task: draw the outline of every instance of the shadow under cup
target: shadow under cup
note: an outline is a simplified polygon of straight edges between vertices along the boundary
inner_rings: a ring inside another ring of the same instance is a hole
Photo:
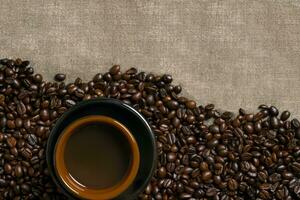
[[[64,184],[74,193],[82,198],[91,199],[111,199],[116,197],[126,190],[134,180],[138,171],[140,161],[140,157],[138,145],[135,139],[130,132],[124,125],[110,117],[93,115],[81,118],[70,124],[63,132],[57,142],[55,149],[55,154],[56,170]]]

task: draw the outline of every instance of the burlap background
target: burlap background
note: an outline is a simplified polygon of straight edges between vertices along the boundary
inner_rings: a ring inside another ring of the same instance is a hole
[[[120,64],[124,68],[135,67],[149,72],[174,74],[175,83],[182,84],[186,95],[195,99],[201,104],[214,103],[220,108],[235,111],[240,107],[253,111],[261,103],[273,104],[283,109],[293,110],[294,116],[300,117],[300,1],[273,1],[269,0],[255,1],[237,1],[233,0],[221,1],[185,1],[181,0],[173,1],[136,1],[128,0],[124,1],[64,0],[58,1],[0,0],[0,57],[19,57],[31,60],[37,72],[42,73],[49,81],[56,72],[63,72],[68,74],[68,79],[72,80],[79,76],[86,80],[92,77],[94,73],[106,71],[112,64]]]

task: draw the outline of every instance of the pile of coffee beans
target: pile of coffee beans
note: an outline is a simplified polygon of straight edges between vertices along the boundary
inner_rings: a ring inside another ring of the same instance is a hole
[[[300,122],[296,119],[289,120],[291,112],[287,111],[280,112],[275,106],[260,105],[258,113],[249,113],[241,108],[237,114],[229,112],[219,112],[212,103],[206,106],[198,105],[194,101],[180,95],[182,88],[178,85],[172,85],[172,75],[156,75],[149,73],[139,72],[134,67],[122,73],[118,65],[113,66],[108,72],[96,74],[91,81],[85,82],[78,78],[73,82],[65,84],[66,74],[56,74],[53,82],[46,82],[41,74],[36,74],[28,61],[3,59],[0,62],[0,199],[66,199],[58,190],[50,178],[45,159],[45,148],[49,134],[57,119],[69,108],[81,101],[102,96],[119,99],[135,108],[147,119],[157,138],[158,166],[151,181],[139,198],[143,200],[173,200],[177,199],[198,200],[270,199],[280,199],[285,200],[300,199]]]

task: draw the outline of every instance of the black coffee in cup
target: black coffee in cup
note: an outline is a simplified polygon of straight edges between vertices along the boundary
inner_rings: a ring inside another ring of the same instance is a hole
[[[128,129],[124,125],[112,118],[106,116],[96,115],[92,115],[78,119],[65,128],[58,140],[55,153],[56,169],[61,179],[68,188],[79,196],[88,199],[111,199],[117,196],[127,189],[134,180],[138,171],[140,158],[139,153],[139,149],[134,137]]]
[[[115,127],[107,123],[91,123],[83,125],[75,130],[68,140],[65,149],[65,161],[67,169],[72,177],[81,184],[87,187],[97,189],[111,187],[115,185],[125,176],[130,165],[131,155],[130,146],[125,136]]]

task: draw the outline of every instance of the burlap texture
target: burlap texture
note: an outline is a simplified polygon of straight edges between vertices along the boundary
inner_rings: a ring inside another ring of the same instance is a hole
[[[84,0],[37,1],[21,0],[0,0],[0,57],[19,57],[31,60],[37,72],[43,74],[46,79],[51,80],[56,72],[66,72],[69,81],[79,76],[86,80],[92,78],[93,74],[107,70],[113,64],[120,64],[124,69],[135,67],[148,72],[172,74],[176,84],[181,84],[184,89],[184,94],[196,100],[201,104],[215,103],[216,107],[226,110],[236,111],[241,107],[253,112],[260,103],[273,104],[283,109],[290,109],[297,118],[300,114],[300,1],[273,1],[269,0],[253,1],[246,0],[242,1],[233,0],[221,1],[185,1],[181,0],[173,1],[139,1],[127,0],[123,1],[111,0],[106,1]]]

